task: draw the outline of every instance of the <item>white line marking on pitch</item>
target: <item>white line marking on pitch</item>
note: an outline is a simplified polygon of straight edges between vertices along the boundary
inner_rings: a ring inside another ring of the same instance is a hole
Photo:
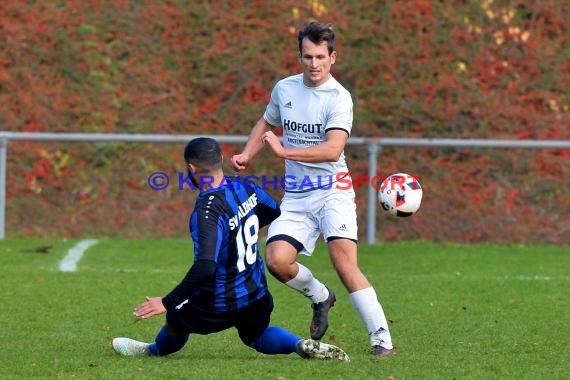
[[[98,243],[98,240],[92,239],[87,240],[83,240],[81,241],[71,248],[69,250],[66,256],[60,261],[59,266],[59,271],[64,272],[74,272],[77,268],[77,264],[82,257],[85,251],[92,246]]]
[[[565,281],[570,280],[570,276],[546,276],[538,275],[530,276],[518,275],[516,276],[507,276],[499,277],[497,278],[503,280],[507,280],[514,279],[512,280],[531,281],[542,281],[561,280]]]

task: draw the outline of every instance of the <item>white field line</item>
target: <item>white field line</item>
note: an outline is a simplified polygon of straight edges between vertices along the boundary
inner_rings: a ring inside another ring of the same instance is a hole
[[[499,280],[510,280],[531,281],[566,281],[570,280],[570,276],[555,276],[533,275],[518,275],[516,276],[506,276],[498,277]]]
[[[81,241],[71,248],[69,250],[65,257],[60,261],[59,266],[59,271],[64,272],[74,272],[77,268],[77,264],[82,257],[85,251],[92,246],[98,243],[98,240],[92,239],[87,240],[83,240]]]

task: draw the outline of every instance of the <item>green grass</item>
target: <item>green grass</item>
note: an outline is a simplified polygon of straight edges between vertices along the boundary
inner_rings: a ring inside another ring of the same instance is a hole
[[[58,263],[77,241],[54,241],[25,239],[0,241],[0,263],[3,271],[0,313],[0,378],[7,379],[48,378],[67,379],[139,379],[143,378],[180,379],[385,379],[392,375],[395,379],[564,379],[570,372],[570,296],[570,252],[568,247],[538,246],[445,245],[419,242],[362,246],[359,255],[360,265],[373,284],[389,319],[397,355],[379,360],[368,353],[368,337],[347,296],[331,267],[325,247],[321,245],[312,258],[300,257],[320,279],[336,289],[338,300],[330,315],[330,327],[325,339],[344,348],[351,356],[351,363],[305,361],[296,356],[265,356],[243,346],[233,330],[208,336],[194,336],[183,350],[167,358],[124,358],[113,352],[110,343],[114,336],[125,336],[151,341],[163,322],[163,316],[135,323],[132,309],[148,295],[164,295],[185,275],[192,256],[190,242],[182,240],[143,241],[103,240],[86,252],[75,273],[58,272]],[[270,277],[270,285],[276,304],[272,322],[303,336],[307,336],[311,311],[306,299]],[[54,246],[48,255],[28,251],[33,248],[48,244]]]

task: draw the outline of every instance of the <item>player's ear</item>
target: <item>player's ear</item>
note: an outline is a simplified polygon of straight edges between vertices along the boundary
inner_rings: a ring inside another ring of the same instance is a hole
[[[331,65],[335,63],[336,61],[337,54],[336,50],[334,51],[332,51],[330,55],[331,61]]]

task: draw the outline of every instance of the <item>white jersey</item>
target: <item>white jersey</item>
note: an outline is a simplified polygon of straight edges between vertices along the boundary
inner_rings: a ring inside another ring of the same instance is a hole
[[[305,148],[325,142],[325,132],[332,130],[343,130],[350,136],[353,119],[353,103],[350,93],[335,79],[331,76],[325,83],[318,87],[308,87],[303,84],[303,73],[279,80],[272,91],[270,101],[267,106],[263,117],[270,125],[283,127],[283,144],[285,148]],[[288,186],[284,189],[305,190],[310,190],[311,185],[315,188],[325,186],[336,180],[338,176],[348,172],[343,150],[337,162],[308,163],[290,160],[285,160],[285,179]]]

